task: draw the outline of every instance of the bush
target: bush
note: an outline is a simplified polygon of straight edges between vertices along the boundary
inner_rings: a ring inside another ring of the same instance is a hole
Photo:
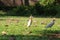
[[[36,13],[34,6],[18,6],[18,7],[11,9],[13,10],[8,11],[8,15],[12,15],[21,16],[28,16],[32,14],[33,15],[37,14]]]
[[[52,5],[47,5],[49,6],[45,6],[44,12],[45,14],[43,15],[48,16],[55,16],[57,13],[56,6]]]
[[[56,6],[52,5],[43,6],[38,3],[37,2],[35,6],[19,6],[15,8],[13,8],[10,12],[9,10],[8,15],[12,15],[21,16],[28,16],[32,14],[32,15],[37,16],[55,16],[57,13]]]
[[[60,17],[60,5],[57,5],[56,7],[57,13],[55,17]]]
[[[42,16],[40,15],[44,14],[44,7],[39,4],[39,2],[37,2],[35,6],[34,5],[36,12],[36,13],[38,16]]]
[[[56,6],[54,4],[50,4],[45,6],[40,5],[42,4],[37,3],[35,6],[35,7],[37,14],[37,15],[42,16],[55,16],[57,13]]]

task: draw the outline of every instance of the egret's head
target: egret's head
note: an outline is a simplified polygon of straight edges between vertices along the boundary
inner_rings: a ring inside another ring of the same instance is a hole
[[[32,19],[32,15],[31,14],[30,19]]]

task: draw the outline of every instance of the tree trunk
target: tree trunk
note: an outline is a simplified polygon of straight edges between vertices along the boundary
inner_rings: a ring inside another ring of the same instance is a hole
[[[27,7],[29,4],[29,0],[25,0],[24,3]]]

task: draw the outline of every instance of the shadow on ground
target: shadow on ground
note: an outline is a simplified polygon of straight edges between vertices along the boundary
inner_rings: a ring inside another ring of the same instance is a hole
[[[41,36],[29,35],[0,35],[0,40],[60,40],[59,38],[52,38],[52,39],[45,36]]]
[[[44,32],[42,34],[38,35],[29,35],[31,34],[21,35],[22,34],[18,35],[0,35],[0,40],[60,40],[60,32],[59,34],[56,30],[56,33],[49,33],[51,34],[47,33],[51,31],[47,31],[45,35]],[[41,32],[40,30],[39,32]],[[45,31],[46,31],[46,30],[45,29]]]

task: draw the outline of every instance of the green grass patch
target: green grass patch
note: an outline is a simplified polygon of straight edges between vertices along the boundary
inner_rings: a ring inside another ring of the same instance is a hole
[[[58,33],[59,35],[60,31],[60,18],[56,18],[56,21],[53,27],[51,28],[47,28],[49,29],[45,28],[46,24],[47,24],[53,19],[51,18],[45,18],[37,17],[33,17],[33,21],[36,21],[36,23],[33,22],[32,23],[31,27],[27,28],[27,22],[29,21],[26,21],[30,18],[26,17],[15,17],[11,16],[13,17],[9,16],[11,17],[7,16],[9,17],[0,17],[0,40],[8,40],[12,34],[13,35],[16,37],[16,40],[41,40],[39,39],[44,40],[48,40],[49,38],[45,36],[42,35],[49,34],[57,34]],[[2,35],[2,31],[6,31],[7,35]],[[54,39],[53,37],[53,40],[60,40],[59,38],[55,39],[57,38]],[[45,24],[41,24],[41,23],[43,20]],[[18,21],[18,22],[15,21],[19,20]],[[10,20],[10,21],[9,22],[9,20]],[[36,27],[35,25],[36,24]],[[40,36],[41,35],[43,36]]]

